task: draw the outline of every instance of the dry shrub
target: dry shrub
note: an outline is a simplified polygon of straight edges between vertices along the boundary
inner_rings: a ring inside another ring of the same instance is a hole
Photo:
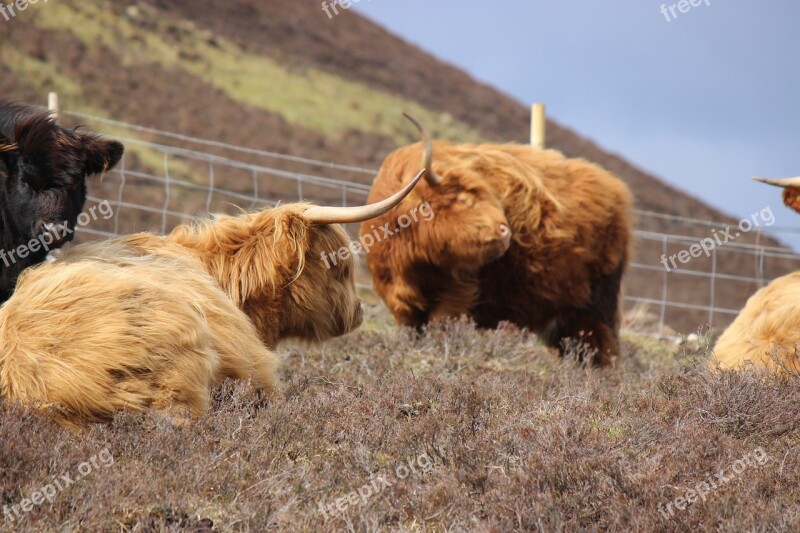
[[[13,505],[106,447],[114,456],[113,466],[96,470],[16,522],[0,522],[2,530],[39,531],[71,530],[134,531],[331,531],[335,530],[578,531],[790,530],[800,526],[797,487],[800,483],[800,460],[795,409],[800,401],[800,381],[752,371],[741,373],[707,371],[705,356],[673,357],[670,345],[626,336],[622,356],[613,369],[597,370],[578,362],[580,352],[561,360],[533,336],[507,324],[495,331],[477,330],[470,322],[454,320],[419,332],[401,328],[362,331],[320,346],[288,345],[283,348],[282,394],[267,403],[245,384],[228,382],[215,391],[211,411],[193,424],[177,428],[159,414],[122,414],[110,425],[92,427],[80,435],[67,434],[46,418],[16,407],[0,406],[0,504]],[[667,520],[659,513],[658,505],[668,503],[760,446],[770,456],[765,465],[750,468]],[[347,507],[342,514],[322,513],[320,505],[333,504],[381,476],[393,483]],[[433,466],[399,479],[396,468],[424,454]]]

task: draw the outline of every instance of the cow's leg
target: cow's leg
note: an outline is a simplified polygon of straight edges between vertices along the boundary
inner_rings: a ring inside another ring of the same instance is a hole
[[[438,296],[428,315],[430,321],[451,317],[458,317],[464,315],[469,315],[475,304],[479,290],[476,278],[469,276],[464,276],[464,279],[452,279],[442,280],[440,287],[437,287],[436,292]]]
[[[164,365],[152,375],[145,375],[138,379],[140,387],[150,385],[150,391],[142,391],[140,408],[151,407],[156,410],[163,412],[174,425],[181,426],[193,417],[199,417],[206,413],[210,406],[210,394],[219,363],[219,356],[206,340],[201,337],[197,343],[176,348],[174,352],[163,358]],[[151,406],[146,404],[152,400]]]
[[[471,304],[466,304],[463,302],[456,302],[448,300],[445,300],[432,308],[428,315],[429,322],[448,318],[449,317],[457,317],[469,314],[471,306]]]
[[[251,385],[268,396],[273,395],[277,388],[276,372],[278,364],[278,357],[261,343],[258,337],[254,335],[252,341],[229,352],[224,353],[221,358],[222,362],[221,371],[217,381],[226,378],[230,378],[238,380],[251,380]]]
[[[234,308],[228,314],[221,314],[212,318],[210,325],[215,331],[214,344],[219,356],[220,365],[214,377],[214,381],[218,383],[227,378],[239,380],[250,380],[253,386],[269,396],[275,392],[277,385],[277,380],[276,376],[279,359],[272,351],[265,346],[249,319],[245,314]]]
[[[608,366],[613,358],[619,354],[619,330],[620,320],[619,299],[623,267],[621,266],[610,275],[599,278],[593,285],[591,301],[587,307],[578,309],[571,309],[558,314],[546,337],[546,342],[551,346],[559,348],[563,355],[563,339],[569,338],[584,342],[595,351],[594,364],[598,366]]]
[[[550,346],[558,348],[563,357],[566,346],[564,340],[569,339],[586,344],[594,353],[593,364],[597,366],[606,366],[610,364],[613,357],[619,353],[619,342],[616,330],[608,325],[591,310],[572,310],[560,314],[546,333],[544,341]]]
[[[411,327],[419,327],[428,321],[428,314],[425,309],[426,305],[425,299],[421,294],[418,288],[405,284],[391,284],[385,288],[383,297],[385,302],[398,324]]]
[[[260,349],[251,353],[251,358],[253,362],[253,366],[250,377],[252,385],[268,396],[272,396],[277,391],[277,381],[276,374],[278,363],[278,357],[271,351],[262,346]]]

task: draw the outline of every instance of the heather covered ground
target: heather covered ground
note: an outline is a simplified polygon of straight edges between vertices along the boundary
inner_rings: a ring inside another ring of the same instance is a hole
[[[463,321],[433,327],[422,335],[394,327],[382,312],[375,312],[360,331],[319,346],[287,345],[281,349],[283,390],[279,398],[267,403],[241,383],[228,383],[216,390],[213,411],[193,424],[178,428],[158,414],[120,416],[114,423],[73,435],[38,415],[11,406],[0,406],[0,502],[6,509],[3,531],[388,531],[788,531],[800,529],[800,443],[796,412],[800,397],[800,383],[748,372],[714,374],[705,369],[707,345],[691,354],[669,342],[625,335],[624,352],[613,370],[586,369],[573,358],[561,360],[529,334],[510,327],[484,332]]]

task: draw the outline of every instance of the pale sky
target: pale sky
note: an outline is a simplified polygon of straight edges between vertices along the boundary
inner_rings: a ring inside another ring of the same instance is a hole
[[[673,18],[668,7],[678,3],[647,0],[571,0],[549,1],[496,0],[491,3],[445,0],[362,0],[353,6],[364,15],[443,60],[459,67],[527,105],[535,100],[547,103],[549,116],[653,174],[736,217],[745,217],[771,205],[777,220],[775,227],[800,233],[800,218],[780,204],[779,190],[749,181],[749,176],[788,177],[800,174],[800,2],[785,0],[706,0]],[[798,246],[800,239],[781,234],[781,239]],[[671,22],[660,10],[665,5]]]

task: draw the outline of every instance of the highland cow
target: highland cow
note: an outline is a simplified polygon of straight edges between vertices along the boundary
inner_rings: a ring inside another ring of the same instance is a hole
[[[584,341],[595,351],[594,364],[607,365],[618,352],[620,284],[630,255],[632,235],[630,216],[632,197],[626,185],[607,171],[582,159],[570,159],[553,150],[538,151],[529,146],[509,144],[459,145],[432,141],[419,123],[424,142],[397,149],[384,161],[369,196],[370,201],[386,196],[422,159],[427,178],[400,205],[376,220],[361,224],[362,238],[379,227],[387,228],[394,236],[378,241],[366,256],[375,288],[400,324],[417,327],[441,317],[468,315],[481,327],[495,327],[503,320],[542,334],[548,345],[565,350],[564,338]],[[397,217],[426,201],[436,215],[434,219],[397,232]]]
[[[789,208],[800,214],[800,177],[777,179],[754,177],[754,180],[775,186],[783,188],[782,195],[783,203]]]
[[[337,208],[292,204],[252,214],[221,216],[210,222],[179,226],[165,237],[144,233],[73,247],[61,259],[26,270],[20,277],[17,290],[0,310],[0,390],[9,401],[59,408],[63,424],[107,420],[119,409],[142,410],[149,408],[196,416],[207,410],[211,386],[225,378],[250,379],[255,387],[269,394],[275,389],[277,359],[271,350],[279,340],[290,337],[317,341],[347,333],[360,325],[363,315],[354,282],[354,261],[352,257],[330,268],[324,267],[319,255],[350,245],[350,239],[338,223],[360,222],[378,216],[398,203],[421,178],[422,173],[388,200],[358,208]]]
[[[8,299],[13,291],[18,275],[27,267],[42,262],[50,250],[58,248],[72,239],[75,225],[86,199],[86,178],[112,168],[121,158],[124,148],[119,142],[104,139],[92,134],[61,128],[49,113],[35,107],[0,100],[0,175],[4,181],[0,193],[0,303]]]
[[[712,368],[740,370],[750,364],[757,367],[764,367],[776,372],[800,372],[800,360],[798,356],[800,343],[800,273],[792,273],[776,279],[750,297],[738,316],[717,341],[710,362]],[[782,197],[784,205],[800,213],[800,177],[781,179],[753,178],[759,181],[783,188]]]
[[[746,367],[748,362],[754,366],[766,368],[778,372],[800,373],[800,361],[798,357],[800,344],[800,271],[776,279],[750,297],[739,315],[720,337],[715,346],[710,362],[712,368],[740,370]]]

